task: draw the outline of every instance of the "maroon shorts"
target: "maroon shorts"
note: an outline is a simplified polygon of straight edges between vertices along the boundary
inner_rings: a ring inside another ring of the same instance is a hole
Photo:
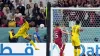
[[[54,40],[55,44],[56,44],[60,47],[58,48],[61,48],[63,44],[62,41],[62,39],[56,39]]]

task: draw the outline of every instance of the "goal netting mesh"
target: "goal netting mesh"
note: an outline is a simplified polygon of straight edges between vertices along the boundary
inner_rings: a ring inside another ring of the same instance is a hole
[[[98,8],[51,8],[51,42],[53,42],[53,28],[54,28],[56,23],[59,23],[61,27],[61,29],[64,24],[66,28],[66,31],[67,29],[70,33],[71,29],[71,25],[72,27],[74,25],[76,20],[80,20],[82,29],[83,29],[83,32],[80,33],[80,37],[81,43],[92,43],[97,42],[95,43],[100,42],[100,38],[99,40],[100,34],[100,9]],[[65,41],[70,43],[71,42],[70,39],[70,34],[68,37],[68,41]]]

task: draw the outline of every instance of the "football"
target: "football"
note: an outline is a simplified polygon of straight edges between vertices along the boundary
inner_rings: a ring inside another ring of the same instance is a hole
[[[40,24],[40,28],[44,28],[45,27],[44,24]]]

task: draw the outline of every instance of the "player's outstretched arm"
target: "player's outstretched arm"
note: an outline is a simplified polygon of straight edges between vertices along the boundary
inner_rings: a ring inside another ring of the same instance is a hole
[[[70,32],[68,32],[62,31],[63,34],[70,34]]]
[[[84,30],[81,28],[79,28],[79,31],[82,32]]]

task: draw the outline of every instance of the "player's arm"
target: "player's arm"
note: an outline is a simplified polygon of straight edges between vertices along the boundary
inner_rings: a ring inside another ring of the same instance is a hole
[[[66,32],[62,30],[62,33],[65,34],[70,34],[70,32],[66,31],[68,32]]]
[[[62,30],[60,31],[64,34],[70,34],[70,31],[69,33],[67,29],[67,31]],[[62,27],[65,28],[65,26]]]
[[[84,30],[81,28],[79,28],[79,31],[82,32]]]

